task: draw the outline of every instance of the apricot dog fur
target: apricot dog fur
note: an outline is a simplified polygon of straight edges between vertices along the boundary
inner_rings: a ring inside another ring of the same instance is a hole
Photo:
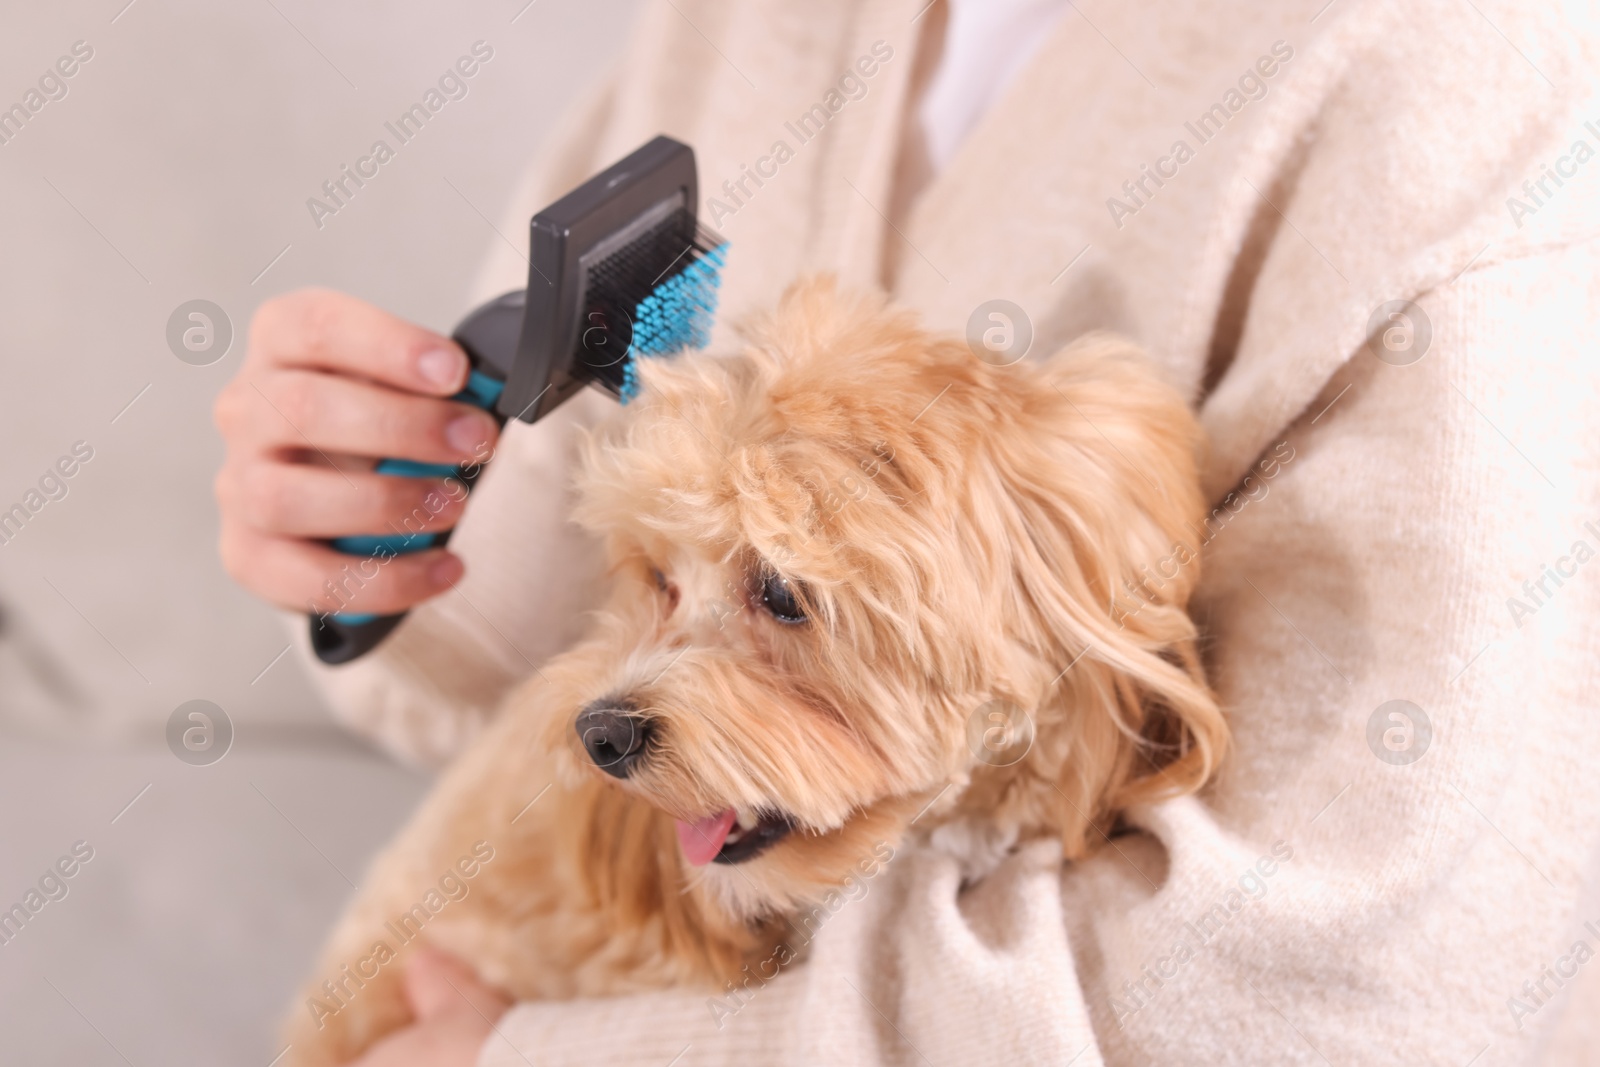
[[[1124,341],[1092,334],[1051,358],[997,368],[874,295],[842,292],[827,277],[793,286],[774,313],[746,327],[742,351],[642,361],[642,394],[585,443],[577,519],[607,545],[612,589],[586,640],[537,671],[442,778],[404,832],[375,862],[290,1017],[291,1062],[341,1064],[409,1020],[399,981],[407,948],[421,938],[461,957],[515,999],[558,998],[690,985],[720,993],[747,962],[770,956],[792,929],[784,920],[843,883],[888,843],[966,820],[994,830],[1002,842],[1053,836],[1072,859],[1102,844],[1120,809],[1203,786],[1225,751],[1228,729],[1204,681],[1186,603],[1197,575],[1199,430],[1186,405]]]

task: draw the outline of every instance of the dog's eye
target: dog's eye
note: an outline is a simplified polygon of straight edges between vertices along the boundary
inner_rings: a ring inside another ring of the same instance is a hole
[[[652,567],[650,572],[652,580],[659,591],[667,597],[667,611],[669,615],[676,609],[679,601],[679,594],[677,589],[666,577],[662,570]]]
[[[791,624],[804,622],[806,617],[793,585],[786,579],[775,574],[766,577],[762,590],[762,602],[770,613],[779,621]]]

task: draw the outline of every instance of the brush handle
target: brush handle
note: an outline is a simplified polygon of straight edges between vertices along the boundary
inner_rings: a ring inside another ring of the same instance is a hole
[[[488,410],[503,428],[507,418],[495,408],[506,386],[503,370],[512,364],[523,315],[523,290],[505,295],[478,308],[458,326],[452,338],[466,351],[471,368],[466,386],[450,399]],[[318,659],[329,665],[345,664],[362,656],[382,642],[404,620],[406,612],[386,615],[343,612],[309,616],[311,646]],[[341,552],[381,562],[392,556],[413,553],[447,544],[451,531],[344,536],[331,540],[331,546]],[[382,459],[375,467],[377,474],[434,479],[456,478],[469,490],[483,470],[483,464],[443,465],[400,459]]]

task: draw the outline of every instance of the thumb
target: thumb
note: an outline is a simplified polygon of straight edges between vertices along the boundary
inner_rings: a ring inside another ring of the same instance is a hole
[[[423,1022],[445,1013],[461,1011],[495,1020],[509,1008],[508,1000],[480,980],[472,970],[456,958],[429,946],[420,946],[407,963],[404,981],[406,997],[416,1017]]]

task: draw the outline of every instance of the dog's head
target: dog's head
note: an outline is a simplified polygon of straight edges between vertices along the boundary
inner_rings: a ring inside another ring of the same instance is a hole
[[[1121,341],[1090,337],[1047,362],[995,367],[975,358],[962,341],[935,337],[875,296],[842,294],[826,279],[796,285],[735,356],[699,354],[644,362],[640,397],[587,445],[577,519],[607,541],[615,587],[592,638],[560,667],[572,704],[557,724],[571,773],[596,775],[673,820],[685,880],[739,920],[790,909],[851,878],[906,830],[977,811],[1028,836],[1057,835],[1070,856],[1084,853],[1122,806],[1202,785],[1220,759],[1227,731],[1201,676],[1185,604],[1196,576],[1198,430],[1184,403]]]

